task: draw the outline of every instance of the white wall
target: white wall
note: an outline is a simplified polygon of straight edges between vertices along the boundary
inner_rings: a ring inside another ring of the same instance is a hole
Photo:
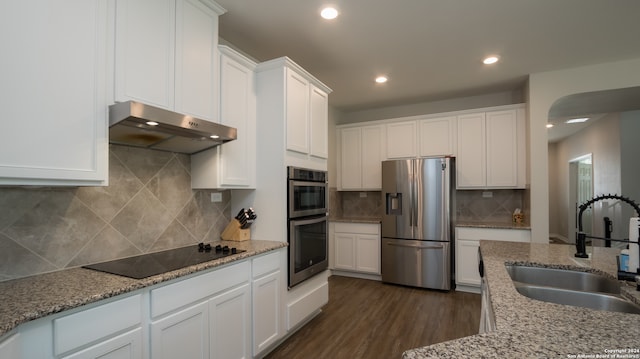
[[[549,223],[550,233],[555,233],[567,238],[571,243],[574,238],[568,238],[569,222],[570,209],[574,207],[575,203],[569,203],[569,161],[587,154],[592,154],[593,170],[593,195],[621,193],[621,176],[619,119],[620,115],[616,113],[608,115],[575,134],[560,141],[555,146],[555,151],[550,144],[549,159],[549,198],[552,198],[549,210]],[[603,236],[602,230],[603,224],[601,214],[595,213],[594,229],[596,230],[595,234]],[[612,218],[617,225],[616,218]]]
[[[525,99],[522,89],[512,91],[493,93],[482,95],[419,103],[398,106],[394,106],[346,112],[342,113],[337,124],[339,125],[344,124],[404,117],[439,113],[472,109],[506,105],[524,103]]]
[[[621,162],[621,179],[622,195],[632,198],[640,206],[640,115],[640,111],[628,111],[620,114]],[[633,213],[630,206],[624,206],[623,218],[638,215]]]
[[[531,216],[532,241],[544,243],[548,242],[549,228],[549,214],[548,149],[546,127],[549,110],[555,101],[565,96],[578,93],[613,89],[636,86],[640,86],[640,58],[631,60],[532,74],[530,74],[527,95],[529,126],[529,154],[531,194]]]

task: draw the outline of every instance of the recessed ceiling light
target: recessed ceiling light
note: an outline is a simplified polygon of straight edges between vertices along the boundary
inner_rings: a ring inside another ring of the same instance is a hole
[[[564,122],[568,124],[577,123],[581,123],[585,122],[589,120],[589,118],[574,118],[576,119],[571,119]]]
[[[326,7],[321,10],[321,16],[325,19],[330,20],[334,19],[338,16],[338,12],[335,8],[331,7]]]
[[[211,135],[210,138],[215,139],[219,138],[219,136],[217,135]]]
[[[150,126],[155,126],[159,125],[159,123],[154,121],[147,121],[146,124]]]
[[[485,58],[483,61],[483,63],[488,65],[489,64],[493,64],[499,61],[499,58],[496,56],[492,56]]]
[[[388,78],[385,76],[378,76],[377,78],[376,76],[375,82],[378,83],[384,83],[388,81]]]
[[[546,123],[546,128],[550,128],[554,127],[554,125],[550,123],[548,123],[547,125]]]

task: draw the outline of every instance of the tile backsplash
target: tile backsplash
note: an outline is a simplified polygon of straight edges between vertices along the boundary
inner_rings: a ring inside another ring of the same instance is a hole
[[[489,190],[485,191],[477,190],[456,190],[456,211],[457,221],[482,222],[511,222],[513,213],[516,208],[524,209],[524,199],[525,191],[516,189],[513,190],[505,189],[499,190]],[[528,222],[526,218],[524,222]]]
[[[211,202],[211,190],[191,190],[190,157],[186,155],[120,146],[110,145],[109,162],[109,187],[0,187],[0,281],[7,280],[72,267],[193,244],[218,240],[221,232],[231,218],[229,191],[222,191],[222,202]]]
[[[456,190],[456,220],[470,222],[511,222],[513,213],[516,208],[524,209],[524,190],[516,190],[503,189],[490,191],[472,190]],[[338,191],[334,188],[330,188],[330,215],[335,218],[381,218],[383,207],[381,192],[374,191],[362,192]]]
[[[358,192],[344,191],[338,191],[334,188],[330,188],[330,216],[334,218],[366,218],[379,219],[382,215],[382,205],[381,192],[377,191]]]

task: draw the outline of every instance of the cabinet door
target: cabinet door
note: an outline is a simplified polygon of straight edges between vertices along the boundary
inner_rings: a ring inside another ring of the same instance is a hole
[[[0,133],[0,184],[9,185],[49,184],[54,185],[105,185],[108,177],[107,94],[107,49],[108,27],[107,18],[109,2],[100,0],[63,0],[55,3],[45,0],[30,1],[4,1],[0,3],[0,41],[4,55],[0,57],[0,90],[2,94],[0,113],[3,123]]]
[[[236,128],[239,134],[238,139],[220,146],[221,156],[221,186],[237,186],[248,187],[255,186],[256,146],[256,100],[254,88],[254,79],[253,64],[236,60],[228,55],[222,55],[221,60],[220,98],[221,114],[220,123]]]
[[[354,234],[336,233],[334,238],[335,242],[335,269],[354,270],[356,269],[356,263],[355,250],[356,242],[355,244],[356,237]]]
[[[209,357],[209,347],[210,343],[209,332],[209,323],[208,302],[203,302],[151,323],[151,348],[150,352],[152,358],[156,359],[203,359]]]
[[[486,174],[488,187],[516,187],[518,183],[518,149],[517,142],[518,138],[516,114],[516,110],[486,112],[486,154],[487,158],[486,162],[487,170]]]
[[[218,14],[197,0],[178,0],[176,4],[175,45],[175,110],[178,112],[217,122],[217,95],[216,91],[217,77],[216,71],[217,65],[216,47],[218,39]]]
[[[309,154],[309,141],[308,137],[309,121],[309,83],[307,79],[292,70],[287,69],[286,74],[286,140],[286,149],[289,150],[306,154]]]
[[[456,284],[468,285],[480,287],[481,282],[478,270],[478,255],[479,241],[473,240],[456,239]]]
[[[474,187],[482,187],[486,186],[486,155],[485,114],[482,113],[458,116],[457,131],[457,144],[458,148],[456,161],[457,175],[457,188]]]
[[[7,338],[0,342],[0,358],[4,358],[8,359],[15,358],[22,358],[20,347],[21,343],[20,342],[20,334],[16,333]]]
[[[358,235],[356,238],[356,271],[376,274],[380,274],[380,235]]]
[[[228,359],[251,358],[250,350],[251,306],[251,285],[247,284],[217,296],[209,301],[210,321],[210,348],[211,358]]]
[[[136,100],[168,109],[174,109],[175,29],[175,0],[117,0],[116,9],[116,56],[115,101]]]
[[[387,159],[402,158],[406,158],[415,157],[417,153],[416,146],[417,133],[416,128],[416,121],[410,121],[406,122],[387,124],[386,128],[387,132]]]
[[[321,158],[328,158],[328,96],[325,92],[310,84],[310,147],[310,155]]]
[[[282,285],[281,280],[281,271],[276,271],[253,281],[253,355],[256,356],[281,337],[280,328],[280,290]]]
[[[62,357],[65,359],[86,359],[90,358],[103,359],[129,359],[142,358],[142,329],[139,328],[132,331],[125,333],[73,354]]]
[[[362,128],[362,132],[361,136],[362,140],[361,153],[362,172],[361,177],[361,188],[371,190],[381,189],[382,186],[381,181],[382,176],[381,165],[383,158],[383,148],[384,139],[382,126],[367,126]]]
[[[350,189],[360,189],[362,186],[362,163],[361,148],[362,145],[361,128],[345,128],[340,130],[340,158],[339,189],[349,190]]]
[[[455,155],[456,133],[456,127],[457,117],[451,115],[450,117],[438,118],[419,121],[419,135],[420,151],[419,155],[424,157],[433,156],[438,156]]]

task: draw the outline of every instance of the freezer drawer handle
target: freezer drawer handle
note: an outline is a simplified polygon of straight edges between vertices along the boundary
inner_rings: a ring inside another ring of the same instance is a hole
[[[426,249],[444,249],[444,247],[443,245],[435,246],[417,246],[407,245],[392,243],[385,243],[390,246],[405,247],[411,248]]]

